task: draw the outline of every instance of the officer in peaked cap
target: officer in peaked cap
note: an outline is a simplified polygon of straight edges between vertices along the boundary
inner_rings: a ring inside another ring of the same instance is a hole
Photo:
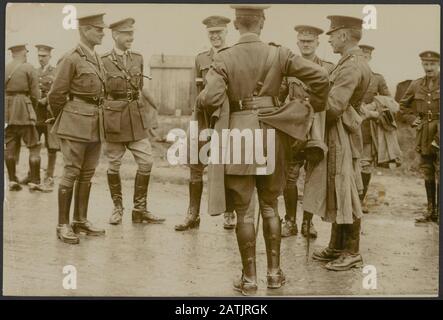
[[[420,53],[419,57],[420,57],[422,61],[432,61],[439,62],[440,60],[440,54],[434,51],[425,51],[421,53]]]
[[[267,287],[273,289],[281,287],[285,282],[285,277],[280,265],[281,224],[277,208],[278,198],[282,191],[282,182],[285,174],[284,161],[290,136],[295,137],[295,131],[304,130],[304,125],[293,125],[285,127],[288,117],[296,118],[299,114],[291,111],[298,108],[280,108],[278,97],[281,82],[284,76],[295,76],[312,88],[311,103],[315,111],[323,111],[329,83],[326,71],[314,63],[294,54],[287,48],[262,42],[260,36],[265,21],[264,10],[270,6],[264,5],[231,5],[235,10],[235,18],[234,25],[240,34],[239,42],[228,48],[220,50],[206,76],[206,86],[197,98],[197,106],[208,113],[215,112],[219,115],[214,126],[219,130],[227,129],[252,130],[258,126],[264,129],[275,129],[275,169],[271,172],[257,163],[244,163],[212,167],[211,175],[208,180],[209,194],[215,197],[209,196],[209,210],[214,213],[224,207],[226,201],[222,196],[226,193],[231,197],[237,217],[236,235],[243,268],[242,276],[234,284],[234,289],[245,295],[254,294],[257,290],[256,255],[256,238],[254,225],[253,193],[257,187],[260,210],[262,217],[267,259]],[[277,110],[279,115],[271,120],[267,116]],[[219,170],[215,176],[224,175],[224,179],[214,179],[213,170]],[[266,66],[262,73],[258,70]],[[241,154],[240,159],[246,158]]]
[[[26,45],[28,44],[17,44],[19,45],[14,45],[9,47],[8,50],[10,50],[12,54],[13,52],[14,54],[19,52],[24,51],[29,52],[29,50],[27,50]]]
[[[327,30],[326,35],[330,35],[334,32],[338,30],[343,29],[362,30],[362,26],[363,20],[359,18],[348,16],[336,15],[332,15],[327,17],[330,21],[330,27],[328,31]]]
[[[5,161],[8,173],[10,191],[18,191],[22,189],[17,178],[16,173],[17,151],[20,147],[21,140],[24,141],[29,150],[29,156],[30,176],[29,187],[30,191],[48,192],[49,190],[41,183],[40,176],[40,145],[39,138],[36,126],[37,117],[35,111],[40,95],[38,84],[38,77],[36,71],[32,65],[27,62],[27,51],[26,44],[20,44],[8,47],[12,54],[12,61],[5,66],[5,142]]]
[[[285,219],[282,224],[282,237],[288,237],[296,235],[298,231],[296,220],[298,193],[297,183],[301,167],[305,166],[305,160],[297,154],[292,154],[288,169],[287,179],[284,192],[283,191],[286,212]],[[323,67],[330,73],[335,65],[331,62],[320,59],[316,54],[316,50],[319,45],[319,37],[324,31],[317,27],[309,25],[297,25],[293,28],[297,33],[297,45],[303,57]],[[288,96],[290,101],[297,98],[302,100],[308,96],[305,90],[305,86],[296,78],[284,78],[280,91],[279,98],[283,104]],[[308,223],[310,224],[309,229],[309,236],[313,238],[317,237],[317,232],[312,222],[312,214],[304,211],[303,216],[301,234],[306,237],[308,233]],[[313,123],[322,133],[324,130],[324,112],[313,115],[315,119]],[[316,145],[324,144],[323,139],[320,138],[315,141]],[[311,167],[306,162],[306,168]],[[311,137],[311,143],[315,143]]]
[[[364,200],[369,186],[373,169],[377,164],[376,161],[376,156],[377,152],[374,147],[377,143],[378,137],[371,134],[377,132],[377,127],[376,120],[370,119],[366,119],[362,122],[361,126],[363,145],[363,152],[361,156],[361,167],[362,171],[361,173],[363,185],[363,192],[360,196],[362,203],[362,210],[364,214],[370,212]],[[371,81],[363,99],[363,103],[368,104],[373,102],[376,95],[391,96],[391,95],[384,78],[380,73],[371,72]],[[375,48],[372,46],[365,44],[358,45],[362,51],[365,58],[369,63],[372,58],[372,54]]]
[[[92,236],[105,235],[105,230],[96,227],[87,219],[91,185],[91,180],[98,164],[101,151],[101,143],[104,139],[103,120],[103,104],[105,93],[105,74],[103,65],[100,58],[94,49],[96,45],[100,45],[104,36],[103,30],[106,26],[103,19],[104,13],[84,16],[78,18],[80,40],[77,46],[65,54],[58,63],[56,75],[52,87],[48,94],[48,103],[56,119],[52,130],[60,140],[60,148],[64,158],[64,172],[58,188],[58,217],[57,236],[61,241],[71,244],[79,244],[78,233],[82,232]],[[72,224],[69,225],[71,201],[74,193],[74,212]]]
[[[359,45],[360,49],[362,50],[365,55],[367,55],[371,56],[373,51],[374,51],[375,48],[372,46],[364,44],[360,44],[362,45]]]
[[[362,259],[359,248],[362,211],[359,199],[359,191],[361,187],[361,179],[353,164],[354,159],[361,150],[360,117],[357,117],[355,109],[359,107],[370,82],[371,70],[358,44],[362,36],[362,20],[358,18],[345,16],[327,16],[330,21],[329,40],[334,53],[339,53],[341,57],[331,74],[330,79],[332,84],[326,106],[326,140],[328,148],[326,167],[326,190],[316,188],[317,196],[313,201],[303,199],[304,208],[313,207],[309,211],[320,215],[324,220],[332,222],[330,243],[328,247],[314,252],[313,258],[322,261],[329,261],[325,266],[328,270],[343,271],[362,265]],[[319,202],[323,203],[321,211],[319,208]],[[311,191],[305,188],[305,192]]]
[[[44,182],[48,188],[52,189],[54,185],[54,172],[56,160],[56,153],[59,149],[59,141],[55,134],[50,132],[53,125],[52,123],[46,123],[47,120],[55,118],[51,112],[49,107],[48,109],[47,95],[51,88],[55,77],[55,68],[50,64],[51,52],[54,48],[51,46],[43,44],[39,44],[35,46],[37,49],[38,58],[40,65],[37,69],[37,73],[39,78],[39,86],[41,95],[41,99],[39,101],[37,111],[37,129],[39,136],[44,135],[45,139],[45,146],[47,149],[47,154],[48,158],[46,175],[44,179]]]
[[[419,54],[425,74],[426,75],[411,82],[400,103],[403,112],[414,112],[417,118],[412,125],[417,128],[416,139],[416,150],[420,155],[420,168],[423,174],[425,187],[427,198],[427,208],[422,217],[416,219],[417,224],[432,222],[438,223],[439,215],[439,184],[440,178],[439,135],[440,119],[439,121],[440,107],[440,54],[434,51],[425,51]]]
[[[109,27],[112,31],[127,32],[135,31],[134,25],[135,23],[135,19],[131,18],[126,18],[121,20],[120,20],[109,25]]]
[[[226,42],[227,26],[231,19],[221,16],[210,16],[201,21],[206,27],[208,33],[208,37],[211,43],[211,49],[198,54],[195,59],[196,85],[199,93],[204,88],[206,75],[213,61],[214,55],[220,50],[226,47]],[[189,199],[189,206],[183,223],[174,226],[176,231],[183,231],[199,227],[200,221],[200,207],[203,188],[203,173],[205,165],[201,163],[190,164]],[[226,200],[226,211],[224,214],[224,223],[223,225],[225,229],[231,229],[235,228],[235,215],[232,205],[232,201]],[[206,129],[210,126],[207,122],[208,116],[204,114],[202,110],[194,110],[192,116],[193,120],[198,122],[199,131]],[[204,141],[200,141],[198,147],[204,146]]]
[[[101,28],[103,29],[108,27],[105,23],[103,18],[105,14],[106,13],[98,13],[100,14],[88,15],[84,15],[77,18],[79,27],[80,26],[92,26],[97,28]]]
[[[132,223],[162,223],[165,219],[156,216],[147,210],[147,195],[153,161],[151,144],[148,137],[151,125],[150,120],[148,106],[143,105],[140,94],[144,84],[143,77],[143,56],[139,53],[130,50],[134,39],[134,18],[126,18],[110,24],[114,41],[114,48],[102,56],[102,60],[106,73],[106,95],[104,107],[105,154],[108,160],[108,166],[107,175],[111,196],[114,206],[109,222],[110,224],[117,225],[121,223],[123,215],[122,192],[120,173],[121,161],[127,150],[131,152],[138,166],[135,177],[134,188],[132,218]]]

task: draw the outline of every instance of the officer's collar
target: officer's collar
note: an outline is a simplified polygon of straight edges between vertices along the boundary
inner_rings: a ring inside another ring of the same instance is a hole
[[[125,54],[130,55],[130,50],[128,49],[124,51],[119,49],[120,48],[114,47],[113,49],[116,54],[120,56],[123,56]]]
[[[44,72],[48,71],[51,67],[49,63],[43,67],[40,66],[41,71]]]
[[[81,41],[79,43],[79,47],[86,53],[90,55],[90,57],[95,57],[95,51],[90,49],[88,46]]]
[[[258,34],[254,33],[251,33],[247,32],[249,33],[245,33],[240,36],[238,43],[242,43],[257,42],[261,42],[261,40]]]
[[[440,73],[438,73],[438,75],[434,77],[432,77],[433,83],[435,88],[440,86]],[[422,79],[422,86],[427,88],[427,82],[430,78],[425,75]]]
[[[214,48],[216,47],[210,47],[212,48],[208,51],[208,55],[210,56],[215,54],[219,52],[217,51],[219,51],[227,47],[229,47],[225,44],[224,46],[218,49]]]
[[[344,53],[343,57],[344,56],[359,54],[362,54],[362,50],[357,46],[355,46],[350,48]]]
[[[357,46],[355,46],[350,48],[345,52],[344,52],[341,58],[337,64],[338,66],[350,57],[354,55],[362,55],[362,50]]]

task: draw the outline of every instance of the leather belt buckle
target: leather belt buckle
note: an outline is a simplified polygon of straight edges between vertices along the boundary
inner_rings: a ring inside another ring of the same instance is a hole
[[[133,95],[131,91],[127,91],[127,99],[128,101],[132,101],[133,99]]]
[[[433,119],[433,115],[431,111],[429,110],[427,114],[427,118],[428,122],[431,122]]]

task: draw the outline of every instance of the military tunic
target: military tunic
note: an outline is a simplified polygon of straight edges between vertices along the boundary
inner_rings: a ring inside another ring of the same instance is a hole
[[[40,95],[38,85],[38,79],[36,71],[31,64],[12,61],[6,65],[5,72],[6,77],[5,86],[5,123],[7,126],[5,130],[5,138],[6,152],[14,152],[17,142],[22,138],[28,147],[32,147],[39,144],[38,134],[35,127],[37,119],[35,108]]]
[[[330,89],[326,109],[326,138],[328,149],[326,165],[326,174],[322,176],[323,180],[315,184],[309,184],[314,190],[305,190],[305,193],[312,192],[315,196],[304,199],[303,206],[305,210],[321,216],[325,221],[334,222],[338,224],[352,224],[354,219],[362,216],[361,206],[356,182],[360,173],[355,170],[359,159],[354,157],[351,136],[361,128],[352,128],[347,121],[344,121],[344,115],[349,113],[351,106],[358,108],[368,87],[371,75],[370,69],[359,47],[354,47],[344,54],[332,72],[330,78],[332,85]]]
[[[195,71],[196,77],[195,79],[198,90],[198,92],[201,92],[206,84],[206,75],[209,70],[211,65],[213,61],[213,58],[215,54],[215,51],[212,47],[211,49],[200,53],[196,56],[195,61]]]
[[[197,88],[197,92],[200,93],[204,88],[206,84],[206,75],[208,72],[213,61],[213,58],[215,54],[215,50],[212,47],[211,49],[200,53],[196,56],[195,61],[195,81]],[[198,125],[199,133],[203,130],[209,128],[208,114],[203,110],[196,110],[195,107],[191,116],[191,120],[197,121]],[[201,182],[203,178],[203,173],[205,166],[199,161],[195,164],[190,163],[190,176],[191,182]],[[207,142],[198,140],[197,142],[199,150]]]
[[[143,59],[142,55],[131,51],[128,55],[126,66],[124,65],[122,56],[113,50],[102,56],[103,65],[106,71],[106,89],[107,95],[104,108],[104,117],[106,141],[111,142],[127,142],[140,140],[148,137],[148,130],[150,126],[147,107],[140,101],[140,92],[143,87]]]
[[[218,53],[214,58],[214,62],[206,77],[207,85],[198,98],[198,104],[210,112],[224,107],[227,97],[230,102],[228,128],[248,129],[262,128],[266,131],[270,126],[258,120],[257,112],[253,110],[236,111],[234,107],[237,102],[252,96],[261,77],[258,66],[264,65],[271,50],[271,45],[263,43],[257,35],[252,33],[246,33],[241,36],[239,42],[235,45]],[[272,174],[258,176],[249,169],[251,165],[245,164],[234,165],[232,169],[225,171],[226,177],[225,185],[232,197],[241,222],[250,223],[253,218],[248,211],[251,200],[253,190],[257,186],[263,217],[273,216],[277,197],[281,194],[284,180],[284,169],[288,136],[280,130],[275,131],[275,169]],[[283,76],[295,76],[311,87],[312,91],[311,103],[315,111],[323,111],[328,87],[328,80],[326,71],[319,66],[299,56],[295,55],[288,49],[284,47],[277,47],[276,57],[273,61],[261,87],[259,97],[273,97],[273,102],[277,100]],[[220,181],[209,181],[209,183],[220,183]],[[275,104],[268,107],[279,108]],[[222,121],[221,117],[218,121]]]
[[[377,138],[375,135],[376,129],[376,123],[374,123],[374,120],[369,119],[365,119],[361,125],[362,136],[363,146],[362,163],[361,164],[363,172],[371,173],[371,166],[376,165],[376,156],[377,152],[374,146]],[[381,74],[372,72],[371,77],[368,89],[363,98],[363,103],[368,104],[373,102],[376,95],[391,96],[391,95],[384,78]]]
[[[421,125],[417,126],[417,138],[416,145],[417,151],[422,155],[428,155],[434,153],[431,147],[431,143],[435,138],[437,131],[437,124],[439,123],[440,101],[440,79],[438,75],[433,82],[430,88],[428,87],[426,77],[423,77],[416,80],[412,81],[400,102],[401,107],[410,109],[418,117],[422,119]]]
[[[104,137],[103,133],[102,106],[105,93],[105,85],[104,87],[105,76],[104,69],[100,59],[97,54],[93,55],[81,44],[63,57],[59,62],[54,83],[48,95],[48,102],[53,112],[57,117],[53,130],[60,138],[74,141],[85,142],[100,142]]]
[[[55,67],[49,65],[44,68],[38,68],[37,73],[39,81],[39,88],[41,95],[41,99],[47,98],[47,95],[51,87],[55,77]],[[39,107],[37,109],[37,125],[44,125],[47,119],[52,117],[51,114],[48,114],[47,105],[47,101],[44,103],[39,103]]]
[[[95,52],[91,52],[84,45],[80,44],[69,52],[59,61],[53,85],[48,95],[48,102],[54,114],[57,118],[52,130],[60,139],[60,145],[64,158],[65,170],[60,184],[71,188],[79,175],[83,181],[89,181],[92,177],[99,160],[101,149],[101,142],[104,138],[103,125],[103,112],[102,108],[105,91],[104,83],[105,79],[104,69],[100,59]]]
[[[306,86],[302,82],[296,78],[290,77],[285,77],[280,88],[279,99],[281,103],[285,102],[288,97],[290,101],[296,98],[304,99],[309,97]],[[296,154],[292,154],[291,159],[289,163],[287,179],[286,183],[287,187],[296,187],[299,176],[301,167],[304,165],[304,160],[298,159]],[[334,67],[334,64],[328,61],[322,60],[318,56],[314,56],[312,62],[313,62],[321,66],[327,70],[328,74],[331,72]],[[322,126],[324,129],[324,115],[323,120]],[[321,114],[317,114],[314,116],[319,117]]]
[[[37,73],[39,81],[39,87],[41,95],[41,99],[38,104],[37,111],[36,109],[37,117],[37,129],[40,138],[42,134],[45,136],[45,144],[46,148],[55,150],[59,149],[59,143],[58,139],[55,134],[50,132],[52,128],[53,124],[48,124],[44,122],[54,116],[49,112],[48,107],[47,95],[50,89],[55,78],[55,73],[56,71],[54,67],[48,64],[45,68],[38,68]]]
[[[131,51],[117,53],[116,48],[102,56],[103,65],[106,71],[106,91],[107,95],[104,105],[104,125],[106,142],[105,147],[105,153],[108,157],[111,171],[118,172],[121,165],[121,160],[127,148],[132,152],[142,174],[149,174],[153,163],[152,157],[151,146],[148,137],[151,124],[148,107],[142,100],[140,93],[143,88],[143,57],[141,54]],[[126,54],[126,65],[123,54]]]
[[[422,122],[416,127],[417,131],[416,138],[416,150],[421,156],[421,168],[426,180],[431,180],[435,179],[439,180],[439,152],[431,145],[435,144],[439,148],[439,133],[440,92],[440,74],[429,84],[430,80],[425,77],[412,81],[400,102],[402,109],[406,108],[412,111]]]

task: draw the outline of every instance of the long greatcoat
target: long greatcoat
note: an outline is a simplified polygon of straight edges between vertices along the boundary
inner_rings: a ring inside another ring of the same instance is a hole
[[[256,34],[248,33],[242,35],[238,43],[230,48],[220,51],[214,58],[214,62],[206,77],[207,85],[198,97],[197,102],[199,106],[206,109],[212,114],[211,119],[215,120],[214,129],[219,130],[231,128],[233,120],[238,122],[234,113],[230,113],[230,101],[237,101],[251,97],[254,90],[260,80],[260,66],[264,65],[273,46],[263,43]],[[277,98],[283,76],[294,76],[304,82],[311,88],[312,92],[310,103],[315,111],[323,111],[329,86],[327,72],[319,66],[299,56],[294,55],[289,49],[282,47],[276,47],[277,53],[264,80],[258,96],[270,96]],[[282,108],[268,116],[261,116],[251,110],[249,117],[245,116],[245,122],[263,122],[296,138],[301,131],[301,127],[307,127],[303,124],[295,125],[295,117],[293,121],[285,115],[296,116],[292,108]],[[210,165],[208,170],[209,180],[208,188],[209,196],[209,205],[208,210],[210,214],[217,214],[225,211],[224,186],[225,165]],[[248,174],[248,163],[231,169],[230,174]],[[301,137],[307,136],[305,131]]]
[[[369,84],[371,71],[359,48],[354,47],[344,54],[331,74],[330,79],[332,85],[328,97],[326,109],[327,114],[326,137],[328,152],[327,157],[311,171],[308,167],[305,184],[303,206],[305,211],[318,215],[325,221],[341,224],[353,224],[353,217],[360,218],[362,214],[357,182],[360,174],[358,169],[359,165],[358,150],[356,150],[359,146],[353,145],[352,135],[361,136],[360,128],[352,131],[344,125],[342,115],[354,106],[358,106]]]

